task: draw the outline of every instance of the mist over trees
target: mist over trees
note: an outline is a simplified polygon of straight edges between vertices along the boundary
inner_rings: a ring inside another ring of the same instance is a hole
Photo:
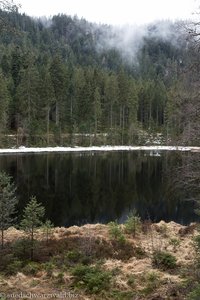
[[[100,134],[107,135],[109,143],[122,144],[135,144],[140,142],[140,136],[142,132],[154,133],[159,132],[163,134],[169,142],[173,139],[188,145],[199,143],[197,136],[198,127],[195,113],[190,105],[190,95],[186,96],[184,90],[188,92],[188,80],[191,76],[186,77],[185,72],[190,60],[190,43],[183,32],[181,24],[167,21],[160,22],[136,29],[114,28],[112,26],[92,24],[83,19],[62,15],[54,16],[50,19],[34,19],[18,13],[16,7],[8,11],[1,5],[0,18],[10,25],[5,30],[1,29],[0,44],[0,115],[1,141],[5,144],[5,134],[11,133],[17,136],[17,145],[24,144],[28,145],[37,144],[47,145],[52,143],[65,145],[73,144],[75,134],[93,134],[96,138]],[[187,98],[189,103],[180,94],[180,90]],[[194,103],[195,95],[192,95]]]

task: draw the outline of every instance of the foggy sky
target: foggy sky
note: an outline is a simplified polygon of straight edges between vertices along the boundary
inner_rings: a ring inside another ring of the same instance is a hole
[[[82,17],[89,21],[100,23],[104,23],[117,25],[128,24],[143,24],[158,20],[168,19],[172,20],[183,19],[189,19],[193,17],[192,14],[198,9],[197,0],[122,0],[51,0],[18,0],[18,3],[21,3],[22,7],[20,11],[32,16],[51,16],[60,13],[71,15],[76,15],[80,18]]]

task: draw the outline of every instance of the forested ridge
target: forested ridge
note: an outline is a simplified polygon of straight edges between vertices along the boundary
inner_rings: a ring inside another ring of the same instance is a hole
[[[93,136],[92,143],[99,143],[103,141],[109,144],[135,144],[145,142],[141,137],[147,134],[161,133],[168,143],[181,140],[185,145],[193,145],[199,143],[197,135],[190,133],[196,130],[195,112],[191,112],[191,118],[185,98],[189,99],[185,93],[191,89],[185,86],[192,84],[187,79],[192,77],[185,71],[190,63],[192,43],[186,36],[180,23],[160,22],[149,25],[142,37],[138,40],[134,39],[120,48],[119,29],[114,30],[112,26],[89,23],[85,20],[65,15],[54,16],[50,19],[34,19],[14,11],[8,12],[0,10],[1,17],[9,26],[6,31],[2,26],[0,38],[0,118],[1,140],[2,146],[9,142],[8,135],[16,136],[15,144],[20,145],[74,145],[78,136],[82,134]]]

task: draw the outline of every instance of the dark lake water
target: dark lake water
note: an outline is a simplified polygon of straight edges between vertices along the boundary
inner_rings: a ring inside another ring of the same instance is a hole
[[[19,215],[21,215],[23,209],[29,200],[30,196],[34,195],[46,207],[46,216],[57,226],[80,225],[86,223],[93,223],[100,222],[105,223],[116,219],[120,222],[124,221],[131,210],[135,208],[143,220],[149,218],[153,221],[158,221],[162,220],[169,221],[173,220],[183,224],[187,224],[198,219],[194,212],[194,204],[189,201],[183,201],[184,197],[184,191],[174,188],[173,183],[173,169],[181,160],[181,153],[165,151],[158,156],[151,152],[145,151],[134,151],[132,152],[67,153],[34,154],[16,155],[4,155],[0,156],[0,169],[5,171],[14,178],[17,188],[17,192],[19,200]]]

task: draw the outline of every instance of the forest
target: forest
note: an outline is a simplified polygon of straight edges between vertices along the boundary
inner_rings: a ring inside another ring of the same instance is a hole
[[[200,300],[200,294],[200,168],[200,103],[199,99],[200,83],[199,77],[200,65],[200,23],[181,21],[159,21],[136,28],[92,23],[82,18],[61,14],[50,17],[33,18],[19,12],[19,7],[11,0],[0,0],[0,149],[0,185],[0,300],[17,299],[65,298],[98,300],[144,300],[167,299]],[[108,147],[119,151],[109,153],[102,149],[98,154],[91,148],[69,148],[73,153],[57,153],[58,146],[124,145],[143,145],[139,151],[130,151],[131,147]],[[157,145],[194,146],[190,147],[162,147],[172,151],[161,151]],[[37,156],[29,146],[34,146],[37,152],[52,150]],[[30,153],[22,154],[27,149]],[[125,153],[122,148],[130,150]]]
[[[128,42],[124,43],[122,36],[125,32],[112,26],[90,23],[83,19],[60,14],[49,19],[43,18],[34,19],[24,14],[18,13],[17,9],[9,11],[2,8],[0,12],[1,29],[0,42],[0,129],[1,145],[66,145],[75,145],[82,136],[93,136],[93,144],[137,144],[144,143],[145,137],[151,134],[161,134],[166,143],[177,143],[187,145],[198,145],[200,141],[198,135],[199,128],[198,119],[199,110],[198,89],[199,80],[198,75],[198,48],[194,47],[195,37],[188,31],[186,23],[166,21],[149,24],[142,35],[136,38],[132,35]]]

